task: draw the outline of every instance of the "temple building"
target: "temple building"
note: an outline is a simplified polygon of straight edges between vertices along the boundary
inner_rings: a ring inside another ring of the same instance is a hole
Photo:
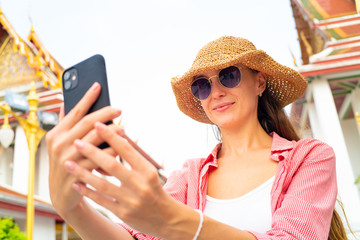
[[[30,89],[30,83],[34,82],[37,95],[39,98],[38,112],[52,112],[57,113],[62,102],[61,77],[63,69],[59,63],[53,58],[40,42],[36,32],[32,28],[27,39],[22,39],[12,27],[0,9],[0,105],[6,104],[5,99],[8,94],[20,94],[17,96],[26,96]],[[14,117],[10,114],[9,119],[10,125],[15,133],[14,141],[7,147],[0,145],[0,217],[11,216],[24,233],[26,229],[26,209],[28,185],[29,151],[24,131]],[[46,145],[43,138],[39,145],[36,156],[35,185],[34,183],[35,215],[33,233],[33,239],[56,239],[56,221],[62,221],[51,205],[48,190],[48,168],[49,168]],[[11,109],[19,115],[26,118],[28,114],[17,109]],[[4,114],[1,110],[0,115],[0,127],[4,122]]]
[[[301,52],[302,64],[298,69],[308,81],[309,85],[304,95],[292,107],[291,118],[298,123],[298,127],[303,137],[313,137],[324,141],[333,147],[337,158],[336,162],[339,199],[343,202],[346,215],[353,231],[360,232],[360,196],[358,179],[360,175],[360,53],[360,16],[357,12],[355,0],[290,0],[296,25]]]

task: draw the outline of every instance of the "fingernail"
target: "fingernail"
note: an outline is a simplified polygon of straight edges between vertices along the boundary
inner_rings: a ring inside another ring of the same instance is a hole
[[[92,91],[96,91],[99,87],[100,86],[98,82],[96,82],[92,85],[91,89]]]
[[[122,110],[114,108],[118,114],[119,116],[122,112]]]
[[[78,192],[80,192],[81,188],[79,185],[80,184],[74,183],[72,185],[73,189],[77,191]]]
[[[74,162],[70,161],[66,161],[65,163],[65,167],[67,170],[73,172],[71,171],[75,170],[76,165],[75,164]]]
[[[95,126],[97,129],[102,131],[103,130],[106,128],[106,125],[100,122],[96,122],[95,125]]]
[[[74,141],[75,146],[79,149],[81,149],[85,146],[84,142],[78,139]]]

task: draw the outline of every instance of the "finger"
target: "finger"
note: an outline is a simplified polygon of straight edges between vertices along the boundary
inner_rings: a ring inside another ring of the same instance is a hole
[[[123,159],[129,163],[132,168],[137,170],[141,172],[145,171],[153,167],[146,159],[123,138],[115,133],[109,128],[105,125],[99,122],[98,121],[95,125],[98,135],[112,147]]]
[[[93,129],[80,140],[85,141],[92,144],[93,145],[97,146],[104,142],[104,140],[98,136],[98,135],[95,129]],[[125,134],[123,127],[120,127],[114,124],[110,124],[112,125],[108,125],[112,132],[113,130],[117,135],[122,136]]]
[[[90,143],[95,146],[98,146],[104,142],[104,140],[100,138],[97,134],[95,129],[92,129],[87,135],[82,138],[82,142],[83,141]],[[125,132],[123,128],[124,127],[120,127],[114,124],[110,124],[112,125],[109,125],[109,128],[117,134],[121,136],[123,136]],[[75,161],[78,159],[80,159],[84,157],[77,151],[75,151],[67,158]],[[112,150],[107,150],[108,153],[113,156],[117,156],[117,154],[114,150],[110,148]]]
[[[65,164],[65,168],[75,177],[80,181],[85,184],[88,184],[95,188],[96,190],[113,198],[117,198],[122,195],[119,192],[121,191],[118,186],[116,186],[113,184],[104,179],[93,174],[89,171],[88,170],[81,167],[79,165],[72,161],[66,161]]]
[[[62,124],[60,128],[61,130],[68,129],[72,128],[75,124],[79,122],[81,118],[85,115],[96,100],[99,96],[101,87],[99,83],[95,82],[87,91],[85,94],[72,110],[63,118]]]
[[[114,157],[116,157],[118,154],[110,147],[106,148],[102,150],[104,151],[110,155]],[[98,172],[103,175],[110,176],[112,175],[110,174],[99,167],[98,166],[95,170]],[[94,164],[96,163],[91,162]]]
[[[98,121],[103,122],[108,122],[117,117],[121,115],[121,110],[116,109],[109,106],[101,109],[88,115],[83,118],[69,131],[68,138],[73,140],[84,137],[84,136],[94,128],[94,123]]]
[[[80,140],[75,140],[74,144],[77,150],[84,156],[95,163],[97,166],[101,168],[108,173],[117,178],[122,182],[126,182],[129,179],[131,172],[127,169],[113,157],[110,155],[104,152],[98,148],[88,143],[84,142]]]
[[[60,107],[59,118],[59,122],[61,122],[65,115],[64,104],[63,102]]]
[[[97,165],[92,161],[86,158],[80,154],[78,153],[83,158],[76,160],[71,159],[71,160],[76,162],[78,165],[86,169],[91,170],[95,169],[96,170],[102,174],[106,175],[110,175],[110,174],[103,170]],[[110,147],[108,148],[101,150],[114,157],[118,156],[117,155],[117,153]],[[70,159],[69,157],[68,159]]]

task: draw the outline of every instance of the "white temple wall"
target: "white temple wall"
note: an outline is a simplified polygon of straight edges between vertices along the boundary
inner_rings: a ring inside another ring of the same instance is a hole
[[[33,239],[40,240],[55,240],[56,238],[56,230],[55,223],[56,225],[55,219],[45,217],[36,215],[38,216],[35,216],[34,226],[33,233]]]
[[[307,103],[308,110],[308,114],[310,125],[312,132],[312,137],[320,140],[324,140],[324,136],[322,132],[323,132],[321,125],[319,122],[318,113],[317,115],[316,109],[314,103]]]
[[[0,154],[0,185],[9,186],[13,185],[12,184],[13,168],[13,164],[12,166],[13,159],[14,149],[11,147],[7,148],[2,148],[2,152]]]
[[[360,114],[360,88],[358,87],[352,92],[351,97],[352,97],[351,100],[352,108],[354,115],[354,117],[356,113]],[[360,127],[358,124],[357,127],[359,135],[360,135]]]
[[[14,147],[14,153],[13,172],[12,185],[15,190],[21,192],[19,193],[27,194],[28,190],[28,179],[29,157],[29,153],[28,146],[26,138],[24,131],[20,125],[16,126],[16,127]]]
[[[39,145],[38,152],[37,157],[38,155],[36,170],[35,174],[36,179],[35,184],[36,184],[36,188],[35,195],[39,196],[43,199],[50,202],[48,179],[49,169],[49,161],[46,143],[45,138],[43,138]]]
[[[360,175],[360,135],[356,133],[357,125],[356,120],[352,119],[341,120],[341,124],[344,135],[345,141],[348,151],[351,162],[353,172],[355,177]]]

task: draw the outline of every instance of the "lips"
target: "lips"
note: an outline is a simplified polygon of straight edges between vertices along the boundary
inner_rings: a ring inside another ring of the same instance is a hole
[[[212,109],[215,111],[222,111],[226,110],[231,107],[234,103],[235,102],[229,102],[225,103],[222,103],[217,105]]]

